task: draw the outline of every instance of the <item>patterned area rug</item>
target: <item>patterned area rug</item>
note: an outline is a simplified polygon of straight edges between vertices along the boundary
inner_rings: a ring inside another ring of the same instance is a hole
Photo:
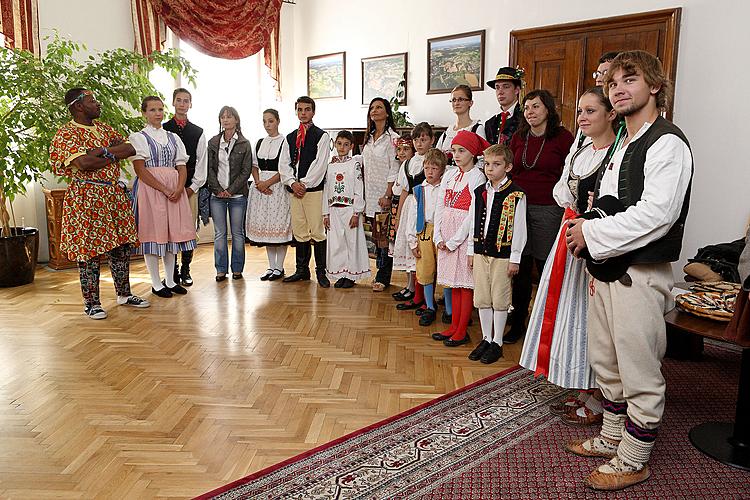
[[[587,436],[592,430],[565,426],[548,412],[548,405],[568,393],[543,381],[533,379],[528,371],[516,368],[481,381],[397,416],[361,430],[206,494],[199,498],[370,499],[416,498],[468,499],[613,498],[643,499],[664,498],[750,498],[750,473],[727,467],[703,455],[690,445],[687,434],[692,426],[708,420],[733,421],[739,369],[740,352],[717,345],[707,345],[704,360],[697,362],[666,360],[664,368],[668,390],[665,417],[651,462],[652,478],[647,482],[619,493],[604,495],[587,489],[581,480],[602,461],[573,456],[560,448],[567,440]]]

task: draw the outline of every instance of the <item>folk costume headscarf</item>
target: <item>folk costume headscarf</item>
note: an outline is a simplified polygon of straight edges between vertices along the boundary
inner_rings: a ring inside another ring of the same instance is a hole
[[[492,145],[482,137],[472,132],[464,130],[460,130],[452,140],[451,145],[459,145],[463,147],[468,151],[472,153],[473,157],[481,156],[485,150]]]

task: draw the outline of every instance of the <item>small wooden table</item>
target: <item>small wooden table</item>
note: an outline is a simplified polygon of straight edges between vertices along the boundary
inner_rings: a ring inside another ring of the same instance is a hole
[[[692,444],[698,449],[709,456],[725,464],[745,470],[750,470],[750,348],[744,348],[742,352],[742,358],[735,418],[735,422],[709,422],[697,425],[690,430],[689,435]],[[723,336],[727,323],[702,318],[674,309],[664,316],[668,331],[675,332],[687,333],[726,342]]]

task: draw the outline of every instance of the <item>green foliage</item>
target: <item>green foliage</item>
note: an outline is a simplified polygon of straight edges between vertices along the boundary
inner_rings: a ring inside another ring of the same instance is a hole
[[[140,102],[146,95],[160,95],[148,78],[149,72],[158,66],[176,76],[181,73],[193,84],[196,73],[187,61],[172,50],[166,53],[154,52],[148,57],[123,49],[114,49],[85,57],[79,53],[87,48],[80,44],[62,39],[56,35],[47,47],[46,55],[39,60],[28,51],[0,48],[0,154],[0,189],[11,202],[16,195],[25,193],[25,186],[30,181],[39,181],[49,168],[49,146],[58,128],[71,117],[63,101],[65,92],[71,87],[82,87],[92,90],[96,98],[102,105],[101,120],[109,124],[125,136],[142,128],[143,122],[140,113]]]
[[[404,80],[400,80],[396,93],[389,101],[391,106],[395,124],[398,127],[413,127],[414,125],[409,119],[408,113],[405,111],[399,111],[400,103],[405,98],[405,89],[406,81]]]

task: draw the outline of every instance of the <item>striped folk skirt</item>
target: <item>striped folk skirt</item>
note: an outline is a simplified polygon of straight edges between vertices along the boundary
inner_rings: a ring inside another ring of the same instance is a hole
[[[588,389],[596,387],[594,374],[589,363],[587,344],[587,315],[589,295],[588,283],[590,279],[585,266],[585,260],[573,257],[565,246],[565,232],[567,228],[567,219],[575,216],[574,212],[568,209],[556,242],[546,261],[537,291],[519,364],[533,371],[536,376],[544,376],[552,383],[564,388],[579,389]]]

